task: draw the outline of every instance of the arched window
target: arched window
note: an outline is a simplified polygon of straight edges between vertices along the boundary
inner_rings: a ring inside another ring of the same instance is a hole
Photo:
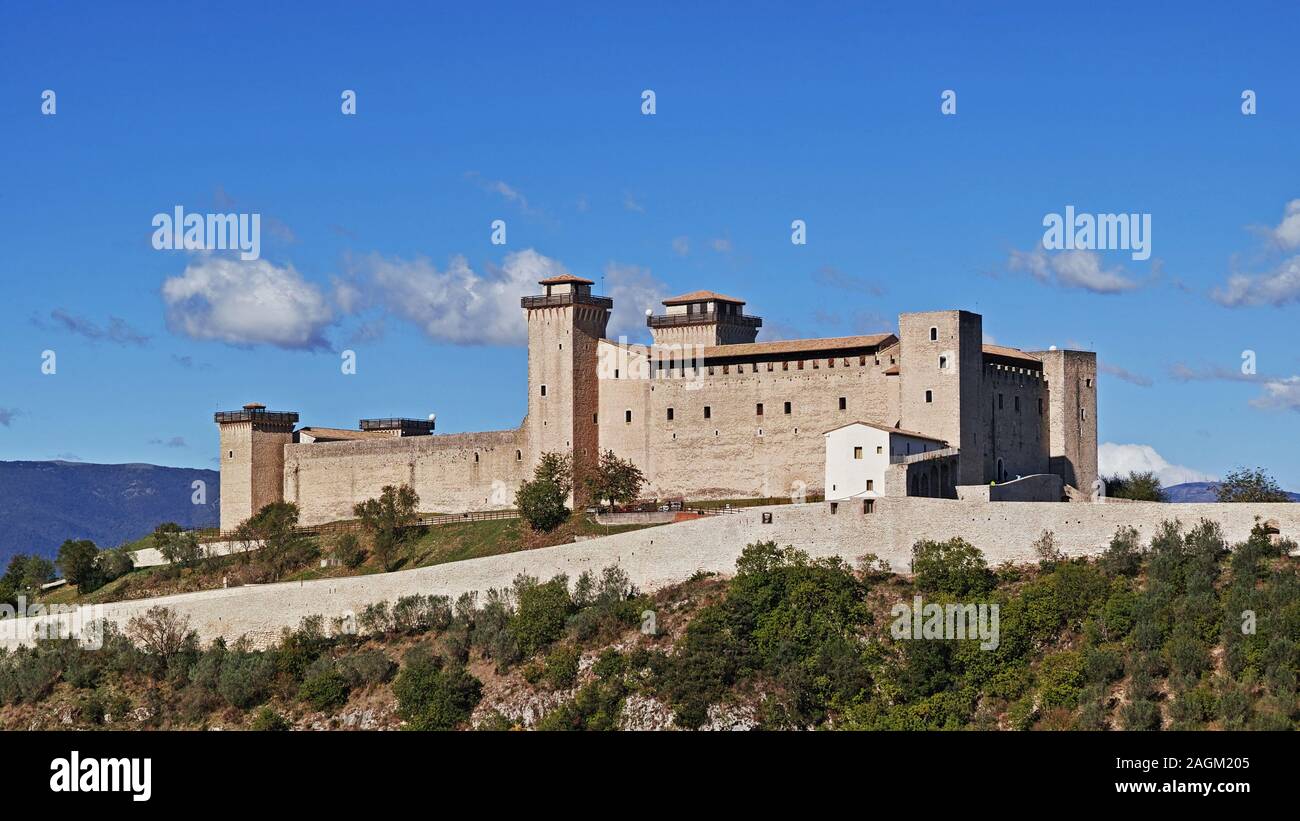
[[[517,449],[516,454],[516,460],[518,461],[522,461],[522,451]]]

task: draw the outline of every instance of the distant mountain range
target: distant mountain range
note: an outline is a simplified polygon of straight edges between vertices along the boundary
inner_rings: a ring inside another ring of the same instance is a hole
[[[14,553],[36,553],[53,558],[65,539],[91,539],[101,547],[111,547],[146,536],[160,522],[173,521],[187,527],[216,526],[219,513],[219,472],[212,470],[165,467],[147,464],[95,464],[61,461],[0,461],[0,573]],[[206,483],[206,504],[191,503],[196,479]]]
[[[1164,489],[1168,501],[1176,503],[1191,502],[1216,502],[1219,483],[1213,482],[1191,482],[1170,486]],[[1300,493],[1287,492],[1292,501],[1300,501]]]

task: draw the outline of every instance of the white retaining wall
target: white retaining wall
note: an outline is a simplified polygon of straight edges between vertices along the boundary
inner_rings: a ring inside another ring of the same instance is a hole
[[[1300,504],[1110,504],[1023,502],[992,503],[908,497],[875,500],[875,513],[863,514],[859,505],[841,502],[835,515],[825,503],[748,508],[732,513],[557,546],[390,573],[204,591],[177,595],[80,608],[83,623],[104,617],[123,627],[129,619],[158,604],[185,614],[204,642],[220,636],[230,642],[245,634],[258,646],[275,641],[283,627],[296,627],[303,617],[320,614],[327,619],[361,612],[366,605],[417,593],[457,596],[464,592],[507,587],[519,572],[545,579],[563,572],[573,581],[584,569],[594,572],[617,563],[640,589],[647,591],[683,581],[698,571],[732,574],[736,558],[748,543],[771,540],[805,550],[815,557],[838,555],[851,562],[868,552],[888,561],[896,572],[908,572],[912,544],[919,540],[961,536],[982,550],[989,563],[1036,560],[1032,545],[1045,529],[1054,531],[1058,547],[1067,555],[1096,554],[1105,549],[1118,526],[1134,526],[1147,541],[1162,521],[1177,518],[1188,526],[1206,517],[1220,523],[1230,544],[1245,540],[1257,519],[1277,519],[1284,538],[1300,537]],[[0,620],[0,647],[29,643],[37,626],[51,617]]]

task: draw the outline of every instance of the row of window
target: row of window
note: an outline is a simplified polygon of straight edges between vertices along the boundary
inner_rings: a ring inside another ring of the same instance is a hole
[[[847,410],[847,397],[838,397],[838,409],[842,411]],[[675,421],[675,415],[674,407],[667,407],[666,412],[666,421]],[[792,414],[792,402],[786,400],[783,404],[783,414],[788,415]],[[712,419],[712,407],[705,405],[703,409],[703,419]],[[764,403],[756,403],[756,416],[763,416],[765,408]],[[625,423],[630,424],[632,420],[632,412],[629,408],[625,413]],[[597,422],[597,417],[593,414],[593,423]]]

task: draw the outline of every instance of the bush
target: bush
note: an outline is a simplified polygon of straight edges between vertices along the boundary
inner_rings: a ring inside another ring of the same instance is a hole
[[[336,540],[332,552],[332,557],[342,565],[351,568],[356,568],[364,562],[366,554],[357,536],[352,533],[344,533]]]
[[[384,683],[390,680],[398,667],[382,650],[372,649],[358,652],[339,659],[337,663],[338,672],[342,675],[348,686],[354,688],[371,686]]]
[[[945,593],[958,597],[983,595],[993,588],[994,579],[981,552],[973,546],[958,537],[945,542],[923,541],[916,544],[913,549],[912,569],[917,588],[926,593]]]
[[[555,690],[572,688],[576,682],[578,673],[580,654],[577,648],[572,645],[564,644],[556,647],[548,654],[545,661],[543,677],[547,684]]]
[[[251,723],[250,728],[255,731],[288,731],[291,727],[290,723],[283,715],[269,707],[262,707],[258,712]]]
[[[413,730],[451,730],[467,721],[482,695],[482,683],[458,664],[449,664],[425,648],[417,648],[409,653],[393,687],[398,704],[398,713],[407,723],[407,728]]]
[[[303,682],[299,690],[298,697],[317,711],[330,711],[346,703],[349,693],[348,679],[331,665],[325,669],[311,674]]]
[[[565,522],[572,513],[567,506],[567,494],[554,482],[543,480],[523,481],[516,494],[516,504],[521,516],[534,531],[549,532]]]
[[[230,705],[242,710],[255,706],[267,698],[275,673],[275,661],[269,654],[257,652],[231,651],[224,659],[218,681],[218,694]]]
[[[518,608],[510,622],[509,629],[524,657],[528,657],[551,644],[563,635],[567,619],[575,608],[569,593],[567,576],[560,575],[543,584],[521,584],[518,594]]]
[[[354,514],[360,519],[363,526],[371,535],[375,555],[385,569],[392,569],[402,538],[402,531],[416,522],[419,497],[411,486],[403,484],[399,486],[383,486],[379,499],[370,499],[354,505]]]
[[[132,552],[123,547],[103,551],[97,555],[97,565],[105,583],[121,577],[134,570],[134,560]]]

